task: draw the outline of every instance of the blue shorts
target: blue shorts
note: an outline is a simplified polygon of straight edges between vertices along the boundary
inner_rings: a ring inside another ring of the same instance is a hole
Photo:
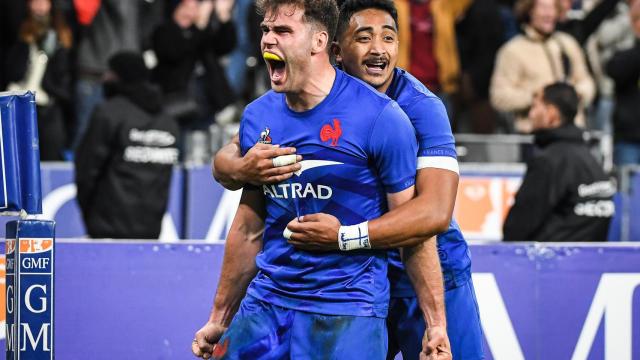
[[[484,359],[483,342],[483,334],[480,322],[478,307],[472,281],[470,280],[461,286],[445,291],[445,300],[447,323],[447,330],[454,360],[477,360]],[[387,321],[389,336],[389,351],[387,359],[394,359],[399,350],[403,355],[403,360],[417,360],[422,347],[422,339],[425,329],[424,320],[416,298],[411,296],[406,298],[392,298],[390,302],[389,313]]]
[[[227,330],[218,342],[218,350],[214,352],[214,359],[270,360],[289,359],[326,359],[347,360],[374,359],[384,360],[387,352],[387,332],[384,318],[371,317],[322,315],[283,308],[261,301],[250,296],[246,296]]]

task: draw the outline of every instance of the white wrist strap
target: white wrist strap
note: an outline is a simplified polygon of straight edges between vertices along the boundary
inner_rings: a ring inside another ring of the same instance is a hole
[[[343,251],[347,251],[361,249],[370,249],[371,247],[369,240],[368,225],[368,221],[366,221],[356,225],[346,226],[340,226],[338,234],[338,239],[339,249]]]

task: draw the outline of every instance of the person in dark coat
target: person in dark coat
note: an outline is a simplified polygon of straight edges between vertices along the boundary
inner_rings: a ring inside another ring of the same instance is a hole
[[[178,127],[175,120],[162,112],[160,91],[149,83],[150,74],[140,54],[129,52],[115,54],[109,61],[109,70],[104,90],[107,100],[94,109],[88,129],[75,154],[75,177],[77,188],[77,197],[89,237],[97,238],[158,239],[161,229],[162,218],[166,211],[172,168],[178,159],[177,139]]]
[[[489,88],[498,49],[502,46],[505,32],[498,3],[494,0],[475,0],[467,10],[464,16],[456,25],[456,31],[462,72],[460,88],[458,99],[456,119],[456,125],[461,122],[462,128],[458,127],[459,132],[484,133],[495,133],[498,115],[489,102]],[[464,127],[466,121],[470,126]]]
[[[233,93],[218,62],[218,57],[230,52],[235,45],[235,28],[231,19],[231,9],[220,11],[223,2],[215,3],[210,0],[199,2],[195,0],[182,0],[177,5],[170,20],[156,28],[152,37],[152,46],[159,61],[153,72],[153,79],[161,88],[166,97],[167,110],[183,122],[191,121],[202,112],[197,103],[193,91],[189,88],[197,62],[201,63],[206,71],[206,86],[214,86],[206,89],[208,105],[215,111],[220,110],[234,101]],[[232,0],[223,0],[227,3],[233,4]]]
[[[584,140],[583,131],[576,127],[573,122],[578,110],[578,96],[572,86],[565,83],[555,83],[545,87],[535,98],[529,114],[534,128],[535,143],[540,150],[528,164],[527,171],[521,186],[516,195],[514,204],[509,212],[503,228],[504,241],[576,242],[577,241],[606,241],[609,223],[615,211],[612,197],[616,191],[616,185],[605,173],[590,152]]]

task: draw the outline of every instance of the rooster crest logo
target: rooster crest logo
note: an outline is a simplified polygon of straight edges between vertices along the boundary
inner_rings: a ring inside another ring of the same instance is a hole
[[[260,143],[267,144],[271,144],[272,142],[272,140],[270,136],[270,130],[267,126],[265,129],[265,130],[260,133],[260,137],[258,141]]]
[[[340,120],[336,119],[333,119],[333,126],[326,124],[321,128],[320,133],[320,137],[322,142],[326,142],[332,140],[330,145],[334,147],[338,145],[338,141],[342,134],[342,128],[341,130]]]

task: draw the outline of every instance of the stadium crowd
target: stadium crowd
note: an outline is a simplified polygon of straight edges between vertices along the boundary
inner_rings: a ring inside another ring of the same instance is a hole
[[[94,142],[101,134],[87,134],[101,107],[114,92],[113,74],[144,81],[158,93],[163,112],[177,122],[176,141],[180,161],[198,164],[208,163],[213,153],[235,133],[243,107],[269,89],[267,72],[259,51],[261,17],[256,14],[254,0],[0,0],[0,90],[36,90],[42,161],[73,161],[84,140]],[[442,99],[446,106],[454,133],[485,134],[530,134],[533,129],[529,113],[536,93],[550,83],[567,82],[575,87],[580,101],[576,125],[597,135],[602,159],[612,159],[617,167],[640,162],[640,0],[397,0],[400,45],[397,66],[407,69]],[[114,54],[140,54],[147,69],[140,69],[136,61],[120,63],[116,72],[110,66]],[[110,112],[121,110],[116,102],[107,107]],[[606,160],[602,167],[610,170]]]

